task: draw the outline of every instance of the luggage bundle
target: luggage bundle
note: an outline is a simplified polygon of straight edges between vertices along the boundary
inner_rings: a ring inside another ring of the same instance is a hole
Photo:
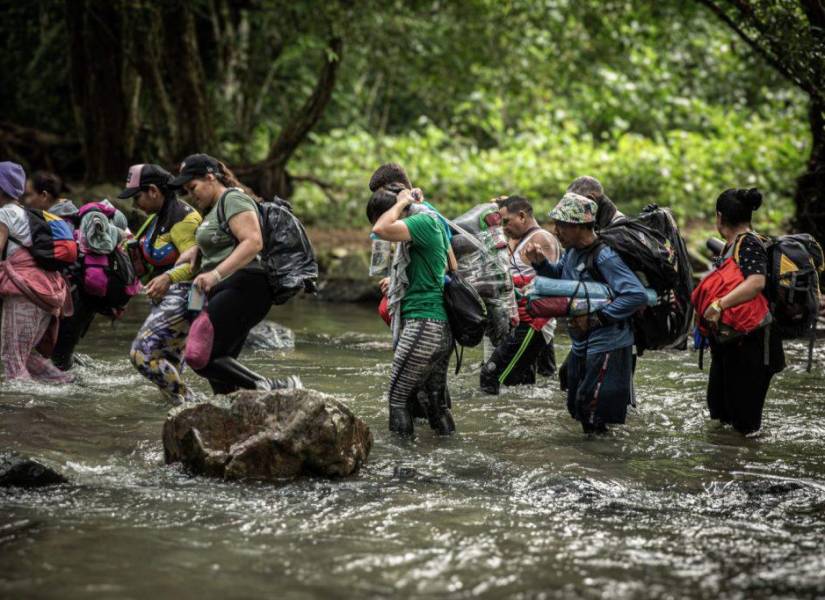
[[[120,230],[110,223],[117,210],[108,202],[95,202],[84,205],[78,212],[79,226],[77,231],[82,252],[79,279],[82,290],[88,295],[96,299],[102,313],[115,316],[123,310],[130,299],[140,291],[140,283],[135,272],[132,262],[120,244]]]
[[[495,203],[484,203],[474,207],[454,220],[447,222],[455,232],[450,243],[458,263],[457,275],[475,290],[483,304],[487,317],[483,324],[483,329],[471,338],[474,343],[461,344],[468,346],[476,346],[486,334],[494,345],[498,345],[510,332],[518,314],[512,278],[509,269],[507,253],[507,243],[501,227],[501,216]]]
[[[645,349],[684,349],[692,326],[693,314],[691,295],[693,288],[693,273],[686,246],[671,211],[653,204],[646,207],[638,217],[620,219],[599,231],[600,241],[612,248],[637,275],[644,286],[653,289],[659,298],[655,304],[650,304],[632,318],[637,352],[641,355]],[[589,270],[596,278],[601,279],[594,267],[598,249],[589,258]]]
[[[285,303],[300,291],[313,293],[317,290],[318,267],[314,251],[303,224],[293,213],[291,204],[287,201],[275,196],[272,201],[257,203],[263,238],[263,249],[260,256],[273,296],[273,304],[278,305]],[[225,216],[224,195],[218,201],[217,214],[221,229],[228,234],[232,234]]]
[[[31,232],[32,244],[29,250],[37,265],[45,271],[62,271],[70,267],[76,262],[78,254],[78,248],[69,225],[61,218],[47,211],[24,207],[28,220]],[[24,245],[12,236],[8,238],[21,246]]]

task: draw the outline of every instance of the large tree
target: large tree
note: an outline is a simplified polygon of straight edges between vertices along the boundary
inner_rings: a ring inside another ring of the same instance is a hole
[[[796,207],[795,225],[799,229],[812,234],[825,246],[825,4],[820,0],[697,0],[711,11],[772,67],[808,97],[808,120],[811,136],[811,149],[805,172],[798,178],[794,200]]]

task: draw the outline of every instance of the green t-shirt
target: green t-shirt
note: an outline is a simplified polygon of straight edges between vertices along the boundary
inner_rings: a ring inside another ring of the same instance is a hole
[[[257,206],[254,200],[241,191],[233,189],[225,193],[223,200],[216,202],[212,209],[204,218],[195,233],[196,241],[202,252],[201,272],[213,269],[231,254],[236,244],[236,239],[231,235],[221,230],[218,219],[218,202],[223,202],[225,219],[227,225],[233,216],[246,211],[257,211]]]
[[[437,218],[429,214],[421,213],[403,219],[411,235],[410,252],[410,263],[407,268],[407,276],[410,284],[402,301],[402,318],[411,318],[447,320],[443,297],[444,283],[444,275],[447,263],[447,242],[443,228]]]

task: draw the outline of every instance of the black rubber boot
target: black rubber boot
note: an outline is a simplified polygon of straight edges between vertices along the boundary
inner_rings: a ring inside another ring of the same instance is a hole
[[[499,375],[496,370],[496,364],[492,361],[487,361],[482,367],[480,373],[480,388],[482,392],[492,395],[498,395],[500,390],[500,384],[498,379]]]
[[[413,393],[408,401],[408,409],[412,418],[415,419],[428,419],[427,407],[428,401],[426,394],[423,390],[418,390]]]
[[[447,403],[448,391],[443,387],[441,390],[429,393],[428,414],[428,420],[431,427],[438,435],[449,435],[455,431],[455,423]]]
[[[407,407],[399,407],[390,405],[389,410],[389,430],[404,436],[413,436],[414,430],[413,421]]]
[[[269,388],[269,381],[264,377],[247,368],[235,359],[227,356],[218,358],[211,361],[205,368],[198,371],[199,374],[206,377],[211,380],[215,380],[225,385],[239,388],[248,389]]]

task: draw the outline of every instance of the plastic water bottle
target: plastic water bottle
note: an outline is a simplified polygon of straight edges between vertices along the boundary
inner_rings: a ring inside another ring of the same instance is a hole
[[[391,250],[391,242],[381,239],[374,234],[370,235],[372,241],[371,256],[369,275],[372,276],[384,277],[389,275]]]

